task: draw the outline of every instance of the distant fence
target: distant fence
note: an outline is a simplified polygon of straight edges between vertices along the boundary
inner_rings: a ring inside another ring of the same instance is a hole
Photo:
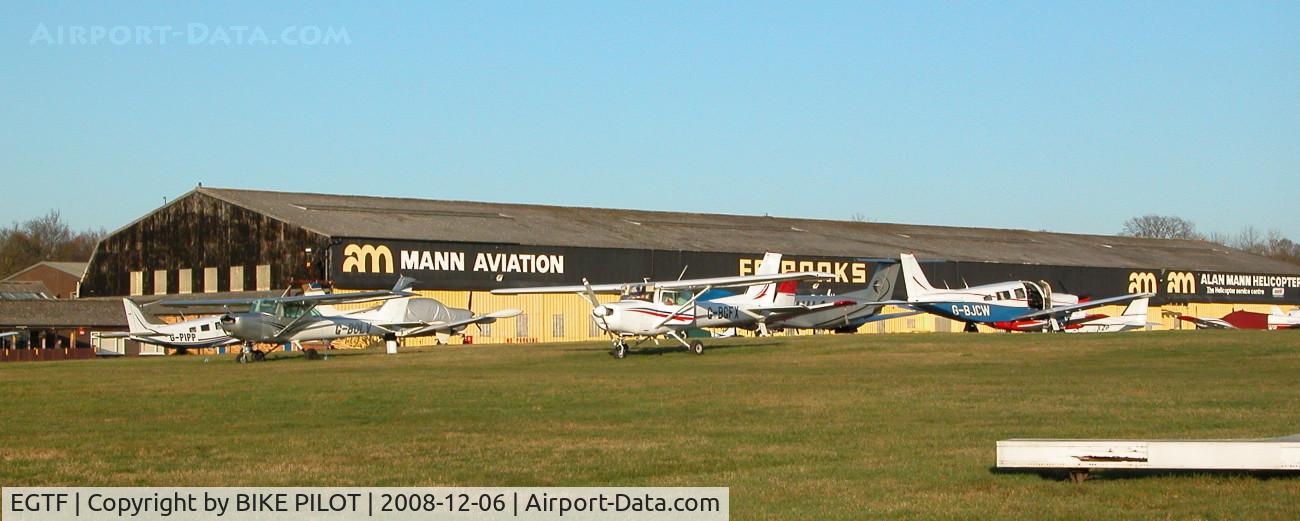
[[[67,348],[27,349],[7,348],[0,350],[0,362],[37,361],[46,361],[96,358],[93,348]]]

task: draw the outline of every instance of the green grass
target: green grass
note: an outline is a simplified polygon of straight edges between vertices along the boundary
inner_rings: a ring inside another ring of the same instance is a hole
[[[343,354],[322,362],[291,358],[243,366],[224,358],[187,357],[0,364],[0,485],[386,486],[731,486],[732,519],[967,518],[1038,519],[1051,518],[1294,519],[1300,516],[1300,476],[1225,474],[1105,474],[1080,486],[1034,474],[993,472],[995,441],[1015,437],[1176,438],[1270,437],[1300,432],[1300,335],[1296,332],[1200,331],[1095,335],[949,334],[813,337],[715,341],[703,357],[677,351],[612,360],[603,344],[452,347],[408,351],[392,358],[375,352]]]

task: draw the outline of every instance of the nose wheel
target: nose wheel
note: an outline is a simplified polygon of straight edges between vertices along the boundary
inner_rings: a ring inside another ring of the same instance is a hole
[[[243,351],[238,354],[235,361],[242,364],[244,363],[264,361],[266,354],[262,351],[253,349],[251,344],[245,344]]]
[[[702,355],[704,351],[704,345],[702,341],[698,340],[693,340],[688,347],[691,352],[697,355]]]
[[[611,355],[616,359],[622,359],[626,357],[628,348],[627,343],[620,339],[615,341],[611,350]]]

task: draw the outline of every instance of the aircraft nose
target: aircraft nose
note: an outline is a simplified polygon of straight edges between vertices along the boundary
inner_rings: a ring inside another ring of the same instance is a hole
[[[607,329],[614,319],[615,312],[614,308],[604,305],[600,305],[593,308],[592,313],[593,318],[596,320],[597,324],[603,326]]]
[[[218,326],[225,332],[232,335],[236,334],[240,328],[240,321],[238,317],[228,313],[219,318]]]

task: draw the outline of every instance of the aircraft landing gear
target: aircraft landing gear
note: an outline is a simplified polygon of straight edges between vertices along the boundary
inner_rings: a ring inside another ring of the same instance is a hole
[[[973,322],[966,322],[964,327],[963,332],[970,333],[978,333],[979,331],[977,325]]]
[[[703,342],[697,339],[690,342],[688,347],[691,352],[697,355],[702,355],[704,351],[704,346]]]
[[[242,364],[257,361],[257,362],[264,361],[266,354],[259,350],[253,349],[251,343],[249,343],[244,345],[242,352],[237,355],[236,362]]]
[[[626,342],[621,339],[614,341],[611,351],[611,355],[616,359],[622,359],[626,357],[628,349]]]

